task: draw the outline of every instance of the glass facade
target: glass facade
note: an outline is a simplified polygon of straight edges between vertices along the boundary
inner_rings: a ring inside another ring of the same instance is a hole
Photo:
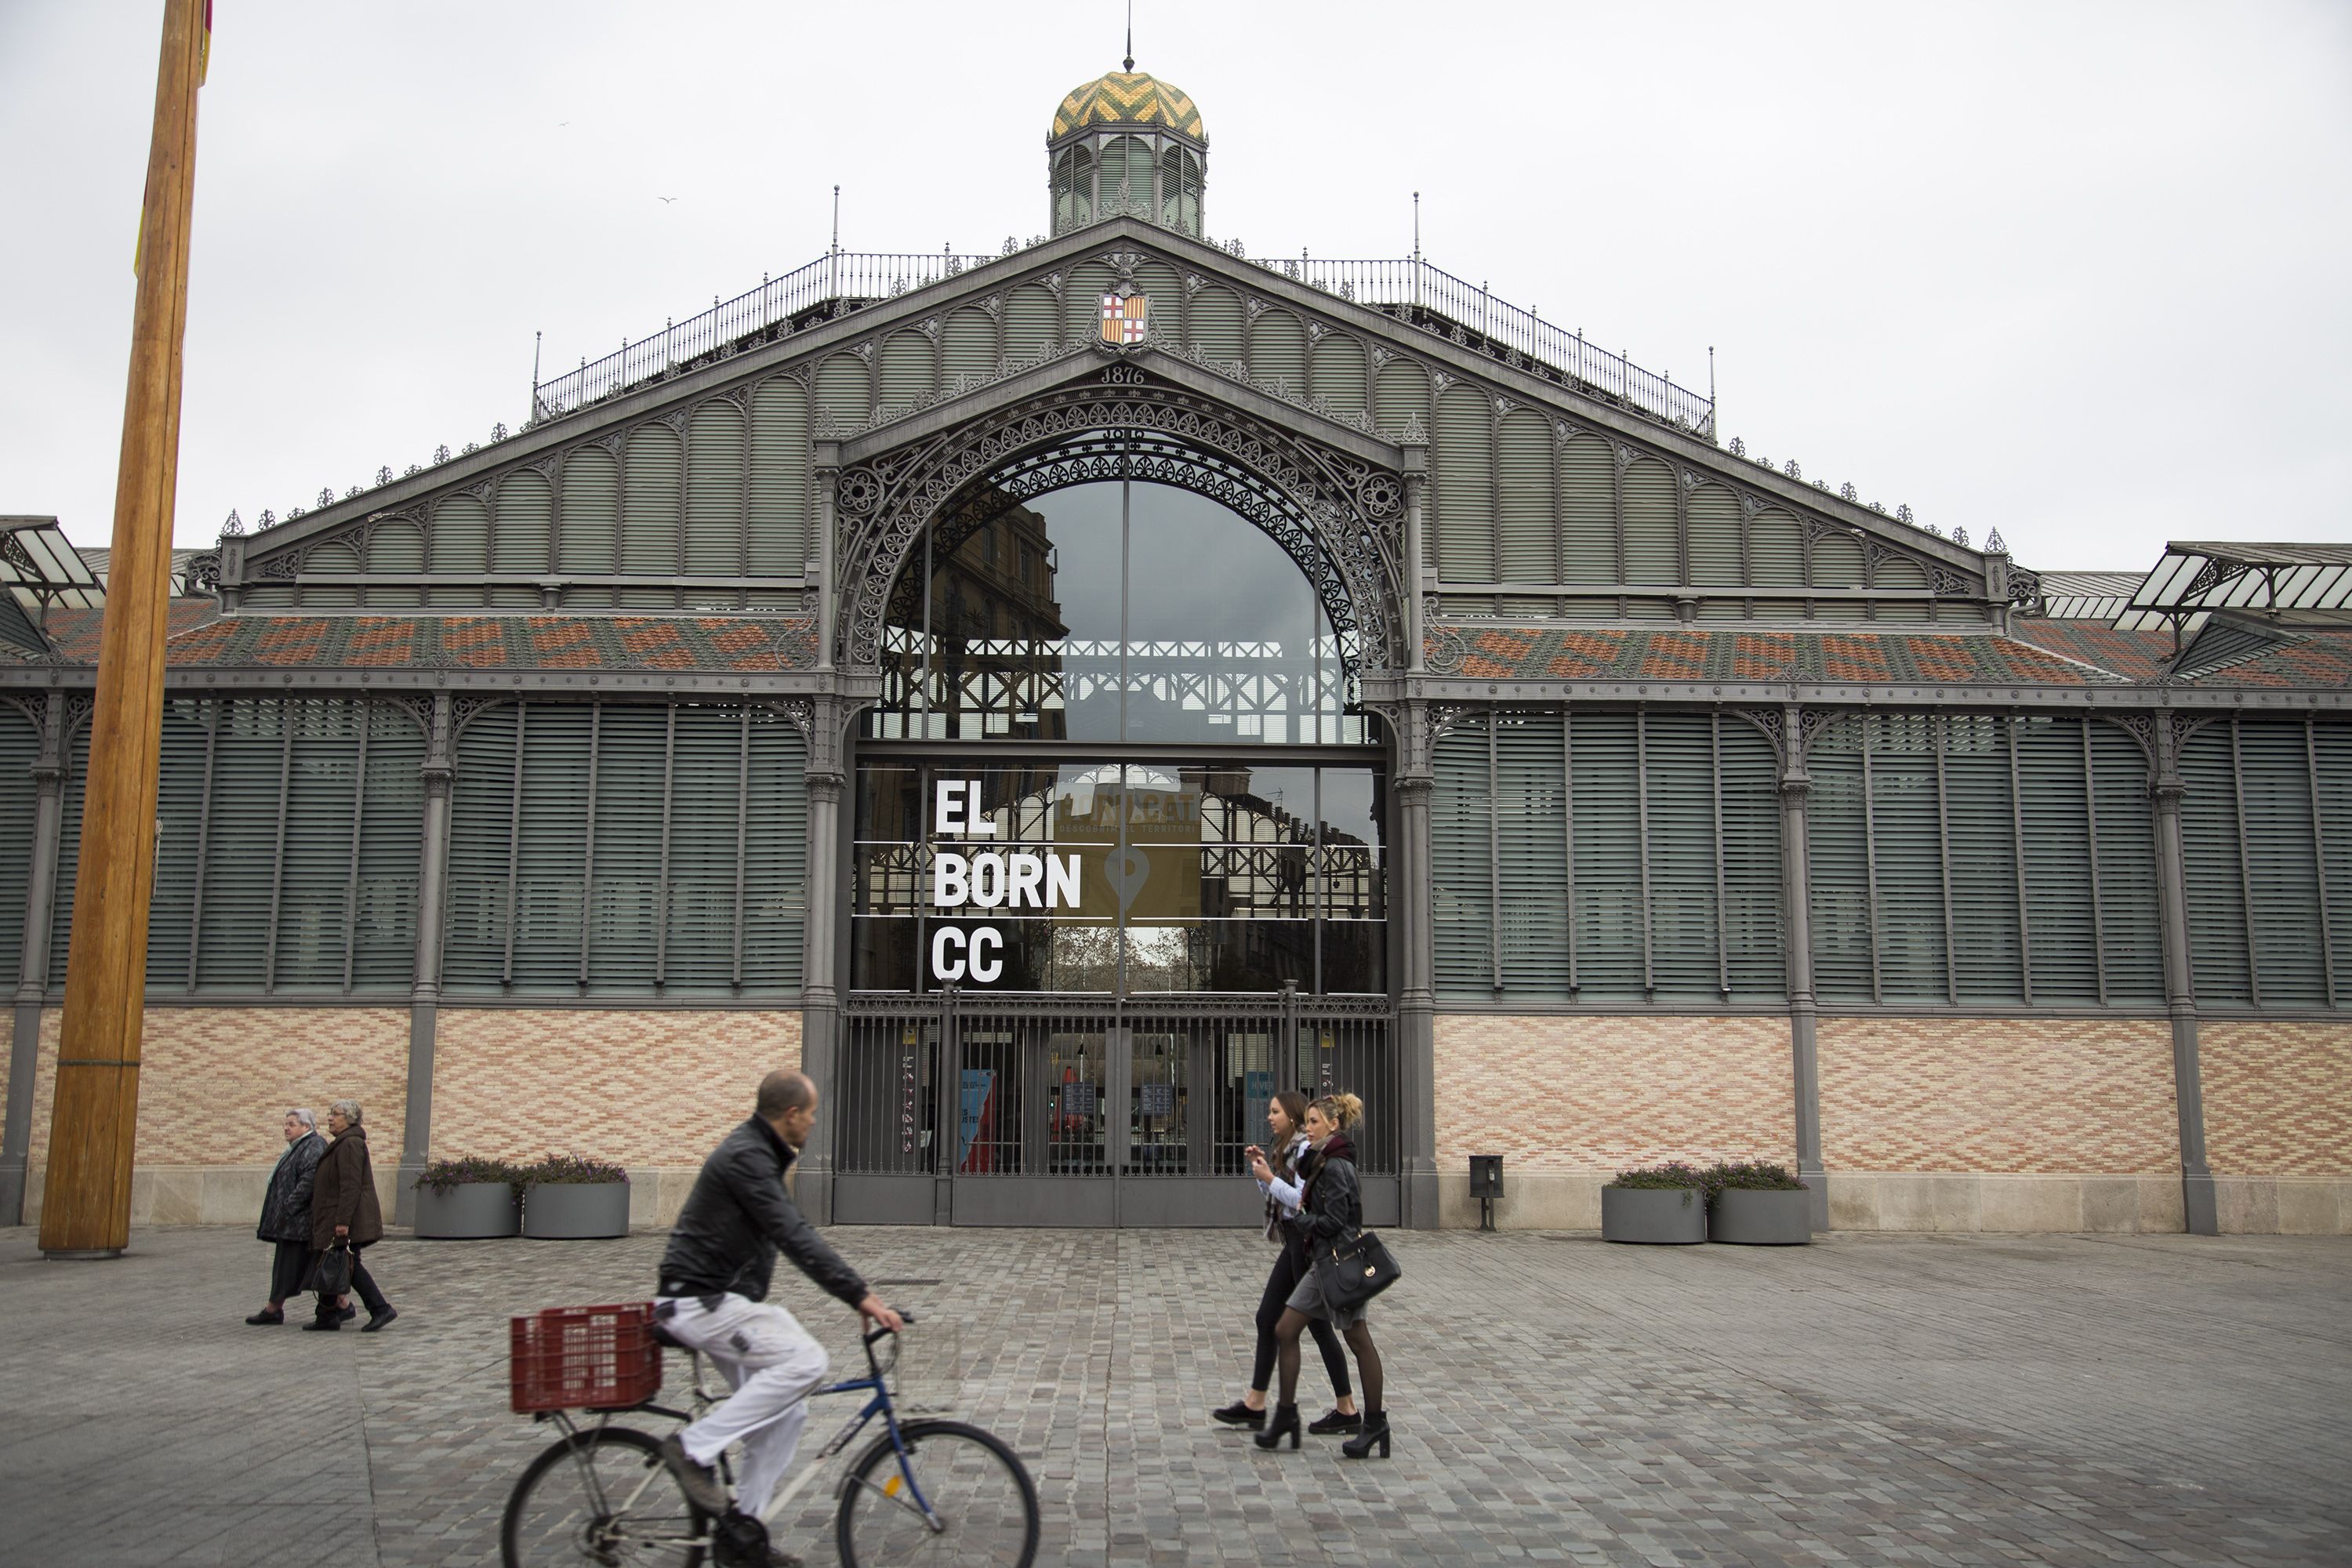
[[[961,956],[1001,945],[1002,971],[993,979],[959,979],[983,989],[1142,996],[1180,993],[1266,993],[1292,982],[1301,993],[1379,994],[1387,990],[1385,784],[1375,766],[1261,765],[1244,759],[1175,763],[1068,761],[985,765],[941,760],[865,763],[856,773],[852,986],[862,991],[910,992],[936,989]],[[952,806],[942,826],[942,785]]]

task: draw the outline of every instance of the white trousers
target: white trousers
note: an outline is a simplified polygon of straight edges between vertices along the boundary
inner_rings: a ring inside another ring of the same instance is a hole
[[[759,1517],[793,1458],[806,1419],[808,1394],[826,1378],[830,1356],[785,1309],[730,1293],[719,1298],[716,1310],[706,1310],[697,1297],[674,1298],[674,1311],[664,1326],[677,1342],[710,1357],[729,1381],[735,1393],[679,1435],[687,1455],[699,1465],[713,1465],[730,1445],[741,1441],[745,1451],[736,1489],[739,1510]]]

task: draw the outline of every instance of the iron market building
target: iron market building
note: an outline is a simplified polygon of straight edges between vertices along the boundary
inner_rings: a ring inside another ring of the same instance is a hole
[[[1208,132],[1184,93],[1130,69],[1070,93],[1048,135],[1049,233],[988,256],[835,254],[540,387],[525,426],[183,557],[168,669],[133,1208],[140,1222],[251,1219],[285,1105],[361,1100],[394,1203],[428,1157],[572,1150],[627,1163],[639,1220],[664,1219],[762,1070],[797,1060],[826,1095],[800,1195],[832,1222],[1132,1226],[1244,1223],[1257,1207],[1240,1157],[1280,1088],[1359,1091],[1370,1218],[1415,1227],[1471,1222],[1467,1156],[1504,1155],[1503,1224],[1590,1226],[1612,1172],[1667,1158],[1767,1157],[1801,1169],[1838,1228],[2347,1231],[2352,1203],[2352,550],[2177,543],[2152,573],[2034,573],[2008,555],[1991,518],[1942,533],[1725,443],[1711,403],[1422,261],[1265,260],[1207,238]],[[15,965],[0,1223],[39,1211],[105,565],[43,519],[6,519],[0,547],[0,965]]]

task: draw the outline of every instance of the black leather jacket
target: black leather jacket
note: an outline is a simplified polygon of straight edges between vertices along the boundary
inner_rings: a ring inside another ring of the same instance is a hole
[[[1296,1224],[1305,1247],[1310,1258],[1326,1246],[1352,1235],[1361,1225],[1360,1188],[1352,1145],[1342,1134],[1334,1133],[1316,1154]]]
[[[309,1244],[311,1234],[310,1204],[317,1169],[328,1148],[327,1141],[312,1130],[288,1146],[271,1174],[256,1235],[265,1241]]]
[[[732,1292],[758,1301],[765,1298],[779,1248],[819,1287],[853,1307],[871,1292],[861,1276],[812,1229],[785,1191],[782,1178],[796,1155],[766,1121],[753,1116],[732,1131],[705,1163],[673,1229],[661,1263],[659,1294],[666,1296],[701,1296]]]

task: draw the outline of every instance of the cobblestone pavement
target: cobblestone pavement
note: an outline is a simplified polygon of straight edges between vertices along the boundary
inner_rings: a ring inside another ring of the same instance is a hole
[[[1614,1564],[2352,1563],[2352,1245],[2304,1238],[1836,1237],[1807,1249],[1613,1247],[1580,1235],[1398,1235],[1405,1279],[1374,1310],[1399,1438],[1392,1460],[1345,1463],[1331,1438],[1269,1456],[1207,1419],[1245,1381],[1251,1313],[1269,1254],[1247,1234],[855,1230],[833,1236],[893,1299],[942,1326],[929,1350],[954,1368],[927,1385],[1015,1443],[1039,1479],[1049,1564],[1566,1563]],[[541,1305],[639,1299],[648,1293],[659,1235],[601,1243],[385,1241],[370,1257],[404,1315],[379,1336],[244,1327],[266,1275],[266,1248],[232,1229],[137,1232],[131,1257],[103,1265],[43,1262],[29,1230],[0,1230],[0,1563],[33,1565],[303,1562],[393,1565],[490,1563],[506,1489],[550,1433],[505,1409],[505,1317]],[[794,1278],[782,1295],[834,1345],[851,1343],[849,1318]],[[1328,1394],[1310,1352],[1301,1401],[1312,1415]],[[830,1563],[830,1536],[809,1528],[787,1542]]]

